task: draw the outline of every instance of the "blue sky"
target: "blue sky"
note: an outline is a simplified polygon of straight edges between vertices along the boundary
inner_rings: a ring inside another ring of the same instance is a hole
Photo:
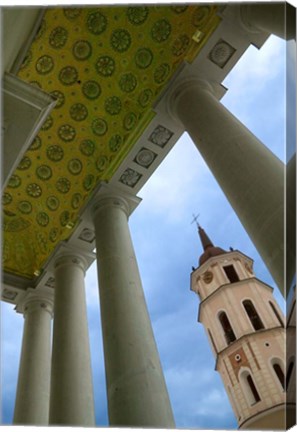
[[[130,227],[149,311],[174,413],[176,424],[178,428],[212,429],[235,429],[237,424],[218,373],[214,371],[215,361],[202,325],[197,322],[198,298],[190,289],[191,266],[196,266],[202,251],[195,224],[191,224],[193,213],[200,213],[199,221],[216,245],[228,250],[230,246],[253,258],[256,275],[275,288],[274,283],[253,245],[188,135],[184,134],[148,182],[138,194],[143,200],[130,218]],[[284,127],[285,43],[272,35],[259,51],[252,45],[223,83],[229,90],[222,101],[252,132],[284,161]],[[23,324],[23,317],[15,312],[10,304],[2,304],[2,388],[3,424],[10,424],[12,420]],[[96,421],[98,426],[108,425],[105,387],[104,366],[96,267],[95,262],[90,268],[86,277],[86,286],[96,411]],[[283,299],[276,288],[275,293],[279,305],[283,308]]]

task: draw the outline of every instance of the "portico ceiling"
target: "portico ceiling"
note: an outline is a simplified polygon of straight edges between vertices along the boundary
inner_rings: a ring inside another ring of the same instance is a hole
[[[170,6],[106,6],[95,8],[49,8],[45,13],[42,24],[27,54],[18,74],[19,78],[40,88],[57,100],[56,105],[11,177],[3,195],[3,255],[5,272],[28,278],[37,276],[59,242],[68,238],[77,224],[80,210],[86,204],[98,182],[110,180],[145,128],[154,116],[153,104],[183,61],[192,62],[219,22],[215,6],[178,4]]]

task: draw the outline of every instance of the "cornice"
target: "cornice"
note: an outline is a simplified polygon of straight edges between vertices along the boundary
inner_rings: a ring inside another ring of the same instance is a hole
[[[234,251],[227,252],[224,254],[212,257],[211,257],[204,263],[200,266],[199,266],[191,273],[191,277],[192,277],[197,274],[202,274],[206,271],[209,266],[215,262],[221,262],[227,259],[225,258],[228,257],[228,259],[232,259],[232,258],[237,256],[240,255],[246,260],[248,260],[252,265],[254,262],[254,260],[242,252],[238,250],[232,250]]]
[[[221,285],[217,288],[204,299],[199,303],[198,317],[196,321],[200,322],[200,313],[202,306],[204,306],[210,298],[212,298],[218,294],[220,294],[222,290],[225,290],[226,288],[230,288],[234,289],[239,288],[244,284],[248,283],[249,282],[255,282],[259,283],[265,288],[273,292],[274,289],[270,286],[256,277],[251,277],[249,278],[240,280],[236,282],[230,283],[225,284]]]

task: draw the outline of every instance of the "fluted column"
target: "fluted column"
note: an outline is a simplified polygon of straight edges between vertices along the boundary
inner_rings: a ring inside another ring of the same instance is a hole
[[[244,25],[248,30],[261,30],[275,35],[281,38],[288,40],[296,38],[296,9],[288,3],[282,2],[276,2],[258,3],[253,3],[240,5],[241,18]]]
[[[209,84],[200,80],[192,79],[180,84],[173,92],[169,101],[169,109],[172,115],[181,123],[189,134],[232,206],[255,245],[271,274],[281,290],[283,290],[284,282],[284,164],[265,146],[216,99]]]
[[[174,421],[168,394],[147,309],[137,264],[128,225],[129,206],[126,200],[118,196],[107,196],[98,200],[94,208],[94,221],[95,227],[101,313],[106,375],[110,426],[122,426],[168,428],[174,428]]]
[[[53,298],[46,293],[40,292],[34,293],[34,290],[28,290],[27,295],[21,307],[24,317],[24,328],[18,380],[14,415],[13,424],[43,426],[48,426],[50,388],[51,343],[51,322],[53,306]]]
[[[50,407],[50,425],[94,426],[95,422],[92,378],[88,329],[86,309],[84,278],[86,264],[82,256],[78,254],[71,254],[58,257],[55,263],[55,296],[53,342],[51,388]]]

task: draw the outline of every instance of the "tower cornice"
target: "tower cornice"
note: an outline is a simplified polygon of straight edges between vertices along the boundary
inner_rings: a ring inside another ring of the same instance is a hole
[[[258,418],[258,419],[265,416],[269,413],[281,410],[285,410],[286,411],[290,406],[295,407],[295,404],[285,402],[287,403],[282,403],[275,405],[272,407],[264,409],[258,412],[252,416],[245,420],[241,423],[239,425],[239,430],[241,430],[245,425],[244,429],[246,429],[249,423],[254,421],[254,419]]]
[[[233,283],[232,284],[228,283],[221,285],[204,299],[200,301],[197,321],[200,322],[200,314],[201,306],[203,306],[209,299],[215,297],[213,296],[219,294],[222,290],[232,286],[232,288],[239,288],[243,285],[250,281],[255,281],[259,283],[265,288],[271,291],[271,293],[273,292],[274,288],[262,281],[256,277],[251,277],[249,278],[243,279]]]
[[[244,259],[248,260],[252,265],[255,261],[250,257],[242,252],[238,250],[233,250],[228,252],[224,254],[211,257],[204,263],[202,264],[194,270],[192,271],[191,276],[191,277],[195,274],[202,274],[209,266],[215,262],[219,262],[223,261],[227,259],[231,259],[237,256],[237,255],[241,255]]]

